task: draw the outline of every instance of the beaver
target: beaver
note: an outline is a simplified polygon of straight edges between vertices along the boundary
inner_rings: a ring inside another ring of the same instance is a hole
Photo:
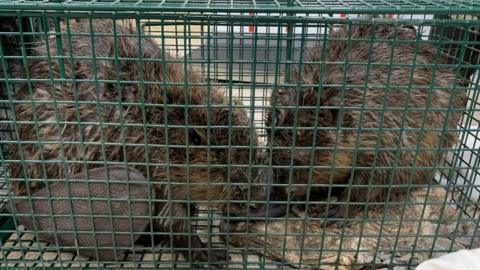
[[[311,200],[317,202],[312,215],[327,220],[326,224],[333,224],[351,217],[357,212],[370,206],[380,206],[387,201],[401,199],[411,185],[429,184],[432,180],[434,167],[441,164],[445,152],[457,143],[458,136],[456,130],[466,103],[466,90],[460,87],[455,70],[447,66],[439,66],[442,62],[438,48],[421,41],[414,27],[400,25],[351,23],[333,30],[329,33],[324,44],[316,44],[304,52],[303,65],[292,65],[290,72],[290,84],[272,93],[270,99],[272,106],[266,117],[268,146],[271,150],[275,188],[273,200]],[[333,194],[338,202],[331,202]]]
[[[62,25],[62,32],[71,34],[42,40],[31,48],[31,53],[37,57],[25,60],[27,83],[23,84],[15,97],[14,114],[19,143],[13,146],[13,162],[9,167],[12,180],[12,192],[15,196],[30,194],[46,186],[47,180],[60,179],[97,167],[118,164],[125,164],[142,172],[149,181],[155,216],[153,225],[174,238],[167,240],[189,260],[197,262],[212,262],[225,260],[227,256],[224,251],[207,250],[205,244],[193,232],[187,217],[191,216],[196,205],[204,204],[211,208],[225,210],[227,200],[238,198],[262,199],[264,169],[252,166],[255,162],[258,140],[255,130],[246,111],[239,100],[231,100],[219,89],[209,87],[205,79],[182,60],[170,57],[150,38],[144,36],[131,25],[104,19],[69,21]]]

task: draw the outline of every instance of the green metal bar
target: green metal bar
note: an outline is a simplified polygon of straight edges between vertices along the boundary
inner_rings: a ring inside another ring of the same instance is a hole
[[[131,16],[138,12],[203,12],[207,10],[210,12],[232,12],[245,13],[249,12],[268,13],[281,13],[285,12],[300,13],[318,13],[329,14],[333,13],[358,14],[417,14],[421,15],[426,14],[463,14],[474,15],[480,13],[480,4],[474,2],[470,2],[472,6],[458,6],[446,5],[442,6],[433,2],[429,5],[417,6],[406,5],[400,7],[393,5],[386,7],[381,6],[374,8],[367,6],[357,6],[353,7],[337,5],[330,5],[323,6],[319,5],[303,6],[296,5],[294,6],[270,4],[255,5],[247,4],[231,4],[213,3],[209,5],[203,4],[192,4],[182,5],[166,2],[162,3],[144,2],[139,3],[131,2],[110,3],[100,2],[93,2],[87,3],[83,2],[58,3],[34,1],[17,1],[13,2],[0,2],[0,9],[7,10],[29,11],[36,10],[48,10],[70,12],[122,12]]]
[[[106,144],[105,146],[104,122],[108,122],[108,120],[105,120],[101,109],[102,105],[98,102],[102,99],[100,97],[101,87],[98,78],[97,54],[95,44],[96,33],[94,31],[94,23],[92,18],[89,18],[87,22],[89,27],[89,31],[88,35],[91,46],[91,51],[93,66],[93,76],[95,88],[95,102],[96,100],[95,108],[98,118],[98,123],[100,127],[100,143],[102,155],[101,163],[105,169],[105,174],[108,180],[110,178],[108,168],[109,163],[107,157]],[[93,212],[91,211],[92,207],[91,203],[93,200],[89,192],[88,196],[90,207],[90,218],[93,225]],[[85,174],[89,191],[90,189],[91,179],[89,179]],[[95,248],[96,256],[99,257],[98,248],[98,243],[95,243]],[[113,227],[112,219],[109,220],[111,226]],[[110,206],[108,210],[112,214]],[[111,206],[111,202],[107,205]]]
[[[168,136],[165,136],[165,156],[166,164],[163,165],[166,171],[166,184],[168,204],[168,213],[169,235],[168,233],[169,239],[168,243],[170,250],[174,250],[174,244],[173,240],[174,232],[173,228],[172,201],[173,203],[172,194],[172,183],[170,172],[170,167],[171,167],[169,155],[170,149],[169,144],[169,140]],[[167,65],[166,59],[165,40],[164,36],[165,30],[164,18],[162,19],[160,24],[161,28],[161,42],[162,58],[161,60],[164,67]],[[167,79],[166,68],[163,67],[161,77],[162,75],[162,80],[163,100],[168,100],[167,93]],[[164,133],[167,134],[170,127],[168,120],[168,115],[166,112],[164,115]],[[163,105],[163,110],[166,111],[168,110],[167,103],[165,102],[161,105]],[[175,264],[173,260],[171,267],[175,269]],[[151,162],[150,165],[154,165]],[[152,241],[153,243],[153,236]],[[150,232],[153,233],[153,231]]]
[[[325,73],[324,65],[325,65],[327,41],[329,41],[327,34],[329,29],[327,22],[324,27],[324,33],[322,37],[321,43],[322,47],[321,54],[321,63],[319,63],[320,67],[319,82],[320,82],[316,89],[320,92],[319,93],[316,99],[316,104],[319,105],[321,104],[321,95],[324,87],[323,80]],[[325,249],[325,237],[323,237],[319,247],[320,251],[319,254],[319,258],[317,264],[317,268],[320,268],[322,260],[323,253]],[[319,117],[320,105],[315,110],[315,123],[318,123]],[[315,150],[313,150],[310,159],[310,166],[314,166],[314,156]],[[318,128],[314,129],[315,135],[313,139],[314,143],[319,138],[316,135]],[[309,178],[311,183],[311,177],[313,177],[313,168],[311,168],[309,172]],[[326,226],[322,226],[322,235],[326,236]],[[327,198],[331,197],[327,194]]]
[[[296,143],[298,122],[298,114],[301,109],[299,102],[296,102],[295,107],[293,123],[293,127],[291,127],[292,137],[292,143],[290,146],[290,156],[288,182],[288,187],[292,187],[297,183],[293,183],[294,160],[296,147]],[[288,25],[287,44],[285,49],[286,53],[286,59],[287,63],[285,66],[285,80],[284,84],[286,85],[290,84],[290,65],[287,61],[291,61],[293,47],[293,43],[291,39],[293,35],[292,25]],[[285,256],[288,232],[286,229],[284,235],[284,240],[282,244],[282,258],[286,257]],[[301,90],[298,83],[297,84],[295,90],[295,100],[299,101],[300,99]],[[287,197],[287,209],[290,209],[290,206],[288,202],[292,201],[291,194],[292,193],[288,192]],[[287,216],[284,221],[284,226],[288,227],[289,216]],[[302,58],[300,58],[300,61],[297,67],[301,70],[302,66]],[[282,25],[279,25],[278,33],[282,33],[282,28],[281,30]],[[283,270],[285,266],[283,263],[280,268]],[[282,40],[277,40],[277,43],[281,43]]]
[[[383,101],[383,105],[380,118],[380,126],[378,130],[378,136],[377,140],[375,144],[377,148],[378,148],[382,134],[385,130],[384,126],[386,106],[387,106],[387,97],[389,92],[392,91],[391,85],[391,81],[394,59],[394,52],[396,46],[392,45],[390,51],[388,66],[388,72],[385,90],[385,95]],[[391,175],[388,180],[388,186],[387,195],[385,201],[388,202],[383,209],[383,214],[380,223],[381,224],[380,231],[377,238],[378,242],[381,238],[383,233],[383,229],[386,219],[386,215],[389,208],[392,204],[388,201],[391,197],[391,192],[395,170],[399,169],[398,168],[398,157],[400,141],[397,145],[397,149],[395,152],[395,158],[393,162],[393,166]],[[373,172],[378,168],[377,164],[378,156],[378,151],[375,151],[374,163],[372,167],[372,172],[369,181],[371,184],[373,177]],[[408,105],[411,89],[408,89],[408,93],[404,103],[404,111],[409,110]],[[397,28],[399,24],[397,23],[393,24],[394,29],[393,44],[397,41]],[[404,130],[404,126],[406,115],[404,112],[404,116],[402,119],[403,124],[401,126],[399,131],[401,135]],[[379,250],[377,249],[374,253],[373,258],[374,256],[373,262],[377,258]],[[409,85],[412,83],[410,81]]]
[[[227,95],[228,99],[228,103],[227,107],[229,112],[227,121],[229,126],[227,131],[228,135],[227,141],[228,147],[227,158],[226,162],[227,168],[227,179],[226,183],[228,191],[227,197],[231,198],[232,181],[231,180],[231,169],[232,163],[230,150],[232,146],[232,132],[231,127],[232,123],[232,119],[233,87],[233,82],[234,48],[234,25],[233,21],[227,24],[228,39],[227,52],[228,66],[227,64],[228,72],[228,78],[227,87],[228,93]],[[231,210],[230,201],[229,199],[226,203],[226,214],[225,212],[227,222],[229,222],[231,218],[230,208]]]
[[[256,87],[256,78],[257,66],[256,62],[257,58],[258,42],[258,26],[255,22],[253,25],[252,48],[251,76],[250,104],[250,108],[247,109],[250,111],[250,128],[249,132],[250,140],[249,162],[250,166],[247,174],[252,175],[252,168],[251,164],[254,164],[254,158],[253,154],[255,147],[259,148],[253,144],[256,129],[255,122],[255,115]],[[247,200],[250,201],[252,200],[252,192],[251,188],[253,185],[250,178],[248,180],[248,189]],[[247,206],[246,218],[245,222],[250,223],[250,207]],[[242,256],[244,266],[248,264],[248,256]],[[250,244],[245,247],[245,254],[251,249]],[[266,176],[268,180],[272,179],[270,174]],[[267,186],[266,189],[270,191],[270,186]],[[249,233],[248,231],[246,237],[250,237]],[[267,192],[267,200],[270,192]],[[262,170],[263,166],[257,169]],[[265,164],[259,164],[262,166]]]
[[[52,95],[54,97],[53,102],[56,120],[56,126],[58,131],[60,132],[61,129],[59,125],[60,114],[59,113],[58,103],[56,101],[54,90],[55,90],[53,78],[54,78],[54,71],[50,68],[49,73]],[[48,39],[48,28],[45,28],[44,31],[48,60],[50,67],[53,67],[52,56],[50,51],[50,47]],[[65,153],[63,140],[59,133],[59,139],[60,150],[62,154],[61,164],[63,164],[64,170],[66,172],[68,172],[67,163],[63,157],[66,157]],[[56,54],[63,55],[63,47],[59,50],[58,45],[63,46],[61,41],[58,41],[62,38],[57,36],[56,49]],[[62,59],[62,61],[58,63],[59,75],[65,77],[64,63]],[[48,26],[48,17],[42,17],[43,24]],[[55,17],[55,27],[59,29],[59,23]],[[47,185],[48,195],[48,199],[51,200],[50,191]],[[110,214],[112,213],[111,208],[111,202],[109,202],[108,206]],[[50,202],[50,213],[54,214],[53,213],[53,208]],[[72,208],[70,208],[71,214],[70,218],[71,218],[73,222],[73,217]],[[70,180],[68,175],[66,173],[66,181],[69,182]],[[111,214],[109,218],[112,226],[113,224]],[[76,229],[74,226],[74,234],[77,234]],[[74,205],[73,204],[70,197],[70,205]],[[93,218],[93,214],[91,212],[91,219]],[[78,247],[76,247],[78,254],[79,250]],[[70,186],[68,186],[68,190],[70,190]],[[114,237],[113,232],[112,233],[112,237]],[[98,251],[95,247],[97,253],[98,255]]]
[[[308,31],[304,23],[302,26],[302,32],[300,42],[300,53],[297,68],[297,73],[301,74],[303,64],[304,54],[304,49],[306,46],[306,36],[305,32]],[[312,186],[312,177],[313,169],[311,165],[310,167],[307,182],[308,193],[307,194],[305,206],[305,212],[308,213],[309,206],[310,202],[310,193]],[[317,140],[316,131],[319,125],[315,125],[313,134],[311,155],[310,156],[310,162],[313,163],[313,159],[315,151],[314,148],[316,145],[316,138]],[[302,248],[299,259],[299,264],[298,268],[302,270],[302,262],[304,254],[303,248],[304,244],[305,236],[303,236],[300,242],[300,245]],[[300,80],[301,76],[299,74],[300,78],[297,78],[296,87],[297,99],[301,92],[301,82]],[[315,113],[316,116],[315,123],[318,123],[318,117],[320,106],[317,106]],[[306,214],[302,225],[305,231],[307,224],[308,219]],[[294,118],[294,125],[297,126],[298,124],[298,112],[296,112]],[[290,164],[293,168],[293,157],[290,161]],[[319,97],[321,95],[316,95]],[[288,74],[288,72],[285,73]]]
[[[146,177],[149,181],[149,197],[155,200],[153,189],[155,188],[151,182],[157,179],[152,179],[150,171],[152,165],[150,161],[149,148],[153,147],[149,142],[147,128],[147,117],[145,95],[145,74],[143,61],[142,38],[142,27],[139,19],[137,18],[135,21],[135,28],[137,32],[136,36],[137,40],[138,52],[137,58],[138,70],[138,74],[140,81],[139,87],[140,89],[140,104],[142,121],[143,131],[143,141],[145,160],[144,164],[146,173]],[[154,209],[155,201],[149,200],[150,224],[149,223],[151,236],[150,239],[154,244],[153,225],[154,221],[152,209]],[[127,156],[126,152],[127,150],[125,147],[125,166],[127,166]],[[122,130],[125,129],[126,123],[123,123],[124,128],[123,126]],[[121,88],[118,85],[119,93]],[[129,160],[128,164],[131,164]],[[124,102],[121,103],[125,104]]]
[[[477,72],[477,78],[475,82],[472,81],[469,91],[474,91],[472,100],[480,100],[480,91],[476,91],[480,83],[480,76],[478,76],[478,70]],[[474,108],[479,104],[471,103],[467,113],[468,117],[466,122],[466,126],[471,126],[473,119],[472,117]],[[480,230],[475,230],[471,236],[470,242],[468,246],[472,248],[474,247],[474,242],[479,236]],[[478,159],[474,166],[471,170],[471,172],[478,171],[480,168],[480,159]],[[475,183],[475,175],[476,174],[472,173],[470,177],[470,183]],[[471,217],[473,218],[478,215],[479,210],[477,206],[475,211]],[[480,227],[480,218],[477,218],[474,222],[477,227]],[[458,156],[460,155],[460,151],[456,151],[455,161],[458,161]],[[477,157],[480,157],[480,148],[475,151]],[[461,142],[464,142],[464,136],[462,136]],[[474,207],[476,205],[475,202],[472,202]],[[471,186],[472,193],[474,188]],[[468,132],[463,131],[467,134]],[[478,191],[478,186],[477,189]]]
[[[360,124],[364,123],[364,117],[366,98],[369,85],[370,72],[372,65],[373,45],[375,41],[376,23],[372,21],[371,26],[372,31],[368,49],[368,58],[366,64],[367,69],[365,77],[365,83],[363,87],[364,88],[362,100],[362,104],[359,121]],[[355,258],[357,258],[358,258],[360,251],[360,247],[362,239],[364,236],[365,223],[362,222],[360,229],[359,237],[360,239],[357,246]],[[370,201],[369,200],[371,192],[371,185],[367,189],[367,200],[364,206],[364,212],[362,218],[365,219],[367,218],[367,213]],[[352,171],[355,171],[358,154],[358,152],[354,155],[352,163],[353,164]],[[360,132],[358,132],[355,141],[355,145],[359,145],[360,136]],[[355,261],[353,267],[356,267],[357,263],[357,259]],[[375,257],[374,259],[371,261],[375,261]]]
[[[20,238],[20,234],[18,230],[14,230],[18,225],[16,221],[16,213],[12,212],[10,217],[1,216],[0,231],[1,246],[0,249],[2,253],[3,262],[7,262],[7,256],[4,255],[9,252],[5,248],[4,241],[8,239],[10,235],[8,231],[11,230],[13,235],[14,233],[17,238]],[[0,59],[2,68],[3,76],[5,77],[5,81],[6,95],[8,99],[8,105],[11,111],[14,107],[13,102],[14,99],[12,95],[13,91],[13,87],[9,82],[9,71],[7,63],[4,57],[4,53],[3,44],[0,44]],[[16,116],[13,112],[12,119],[14,132],[16,137],[19,138],[18,126],[16,123]],[[4,168],[7,167],[3,164],[8,164],[8,161],[6,161],[4,156],[3,151],[0,151],[0,159]],[[24,154],[17,140],[17,146],[19,150],[19,155],[21,160],[24,160]],[[6,196],[8,200],[5,204],[9,203],[12,208],[12,195],[9,191]],[[5,181],[8,187],[9,182],[11,183],[8,172],[4,171]],[[22,172],[26,177],[27,173],[24,162],[22,164]],[[20,36],[20,46],[24,45],[23,40]],[[19,31],[21,31],[21,22],[19,22]],[[30,195],[30,191],[31,190],[27,189],[27,195]],[[25,177],[26,182],[27,185],[29,180]],[[17,14],[17,20],[21,16]],[[20,244],[20,248],[24,248],[22,244]],[[33,228],[36,228],[35,223]],[[2,213],[5,211],[2,209]],[[30,203],[31,208],[31,200]]]
[[[190,192],[191,188],[190,171],[191,166],[190,161],[190,151],[189,144],[190,146],[189,133],[190,128],[189,117],[189,111],[190,101],[189,94],[191,90],[189,85],[188,70],[188,61],[187,57],[184,57],[183,67],[184,77],[183,87],[184,95],[184,105],[185,137],[186,146],[185,151],[186,159],[186,184],[188,192],[187,193],[187,200],[191,203],[191,196]],[[189,260],[188,262],[191,268],[194,265],[191,259],[193,254],[194,250],[192,250],[192,240],[193,236],[191,219],[188,219],[188,246]],[[186,36],[187,22],[188,18],[184,16],[183,21],[183,52],[186,53],[187,51],[187,34]],[[189,202],[187,205],[187,213],[191,213],[191,205]],[[178,54],[179,50],[178,39],[176,39],[176,53]],[[178,30],[177,25],[175,27],[176,34]],[[210,262],[210,258],[208,258],[208,262]]]
[[[82,159],[83,163],[82,163],[84,171],[87,171],[87,162],[85,158],[85,148],[83,143],[84,141],[81,122],[80,112],[79,107],[80,109],[78,94],[78,89],[77,84],[75,81],[76,76],[75,75],[74,54],[73,50],[70,24],[70,20],[66,20],[66,26],[68,45],[71,74],[69,74],[72,79],[73,92],[75,99],[75,107],[77,123],[78,128],[79,132],[80,144],[80,148],[82,153]],[[74,225],[73,230],[73,234],[76,239],[78,236],[76,223],[75,225],[74,221],[74,215],[73,211],[74,207],[72,200],[69,200],[70,212],[70,221]],[[71,180],[67,175],[66,180],[69,194],[71,194]],[[64,46],[60,42],[60,44],[57,43],[57,47],[59,45]],[[57,39],[61,39],[59,38],[57,35]],[[66,168],[64,168],[67,172]],[[62,50],[63,52],[63,46]]]
[[[124,166],[126,171],[127,181],[128,197],[127,199],[130,203],[131,199],[131,190],[129,174],[127,170],[128,168],[128,158],[125,137],[125,124],[123,104],[122,100],[123,96],[122,89],[119,83],[115,84],[115,89],[117,93],[117,106],[120,113],[120,140],[122,144]],[[119,63],[118,56],[119,58],[118,43],[117,23],[114,19],[112,22],[112,35],[114,47],[113,46],[113,51],[115,74],[115,79],[118,81],[120,78],[120,72]],[[128,211],[129,220],[130,226],[133,226],[132,216],[133,212],[130,204]],[[108,211],[112,216],[112,203],[110,199],[110,190],[109,188],[108,205]],[[130,233],[131,241],[134,244],[134,236]],[[107,185],[111,185],[110,176],[107,180]],[[116,251],[116,244],[114,241],[112,247]],[[109,222],[114,226],[111,216]],[[149,202],[150,206],[148,211],[151,211],[151,202]],[[147,141],[144,141],[145,147],[147,147]],[[112,231],[112,240],[115,237]],[[141,43],[139,47],[141,51]],[[144,152],[148,155],[147,151]],[[148,161],[148,157],[146,160]],[[148,176],[148,169],[147,174]]]
[[[275,48],[275,58],[277,62],[275,65],[274,75],[274,79],[273,88],[271,96],[271,100],[275,100],[276,96],[278,95],[279,81],[280,74],[279,63],[280,58],[281,54],[280,40],[281,32],[281,27],[278,27],[277,33],[276,38],[277,36],[277,42]],[[272,113],[271,116],[272,121],[271,126],[271,133],[268,139],[269,141],[273,141],[276,127],[276,113],[277,103],[272,103],[274,104],[270,104]],[[273,144],[270,144],[267,149],[268,149],[268,165],[271,169],[273,165],[273,152],[274,148]],[[267,224],[271,218],[267,217],[265,224],[264,230],[265,232],[263,236],[265,240],[268,235],[268,229]],[[262,261],[262,267],[266,266],[265,265],[265,258],[262,258],[261,263]],[[266,205],[267,209],[270,207],[270,201],[267,201]],[[265,254],[268,248],[265,246],[262,252]],[[272,184],[269,183],[268,187],[271,188]],[[290,207],[287,204],[287,211]],[[282,268],[284,263],[282,261]]]
[[[293,51],[293,47],[294,29],[292,22],[288,22],[287,24],[287,28],[286,51],[286,55],[285,76],[285,83],[290,83],[290,62],[292,62]],[[287,0],[287,6],[291,8],[293,5],[294,1],[292,0]],[[288,12],[284,15],[288,16],[292,16],[293,14],[292,12]],[[277,40],[278,43],[281,40]],[[281,29],[278,30],[281,31]]]
[[[30,74],[28,60],[24,57],[27,55],[26,44],[22,34],[23,32],[23,16],[18,12],[17,17],[19,29],[20,49],[22,57],[22,67],[25,73],[24,74],[27,79],[30,78]],[[38,116],[33,98],[28,100],[32,107],[32,114],[34,122],[34,130],[36,139],[35,144],[36,142],[41,150],[41,160],[44,160],[43,152],[44,147],[39,137]],[[28,198],[31,198],[30,182],[28,178],[28,170],[25,161],[25,155],[18,139],[17,141],[18,149],[22,163],[22,172],[24,177],[25,185],[27,186],[26,191]],[[12,89],[9,89],[8,94],[9,101],[11,102],[10,107],[13,112],[14,110],[13,100],[15,100]],[[38,237],[38,229],[35,221],[36,219],[35,215],[32,216],[33,222],[33,233],[37,239]],[[20,134],[18,130],[15,113],[13,113],[13,117],[15,129],[16,138],[20,138]],[[43,179],[41,180],[46,181],[46,168],[44,163],[41,163]],[[31,98],[33,89],[31,82],[27,82],[27,90]],[[31,199],[28,200],[30,209],[33,209],[33,204]],[[20,239],[20,233],[15,229],[16,236]],[[55,242],[58,246],[58,239],[55,234]],[[7,69],[4,69],[4,74],[8,77]],[[21,243],[20,244],[20,248],[25,249]],[[15,219],[16,213],[11,214]],[[16,219],[15,221],[16,227],[18,226]],[[2,61],[4,65],[6,61]]]
[[[59,33],[61,32],[60,23],[60,19],[57,17],[53,17],[54,21],[56,37],[56,44],[57,56],[64,56],[62,41],[62,37],[59,35],[57,34]],[[60,78],[65,78],[65,66],[64,61],[62,58],[58,58],[58,63]]]
[[[462,86],[455,84],[452,87],[452,98],[450,98],[446,112],[445,122],[444,123],[444,127],[447,126],[448,120],[451,115],[452,101],[454,96],[456,95],[459,88],[462,89]],[[468,39],[468,29],[471,27],[465,27],[461,42],[465,46],[461,46],[459,55],[460,59],[464,59],[466,48],[465,44],[467,43]],[[455,70],[455,81],[461,79],[465,79],[461,72],[462,62],[460,62]],[[455,231],[458,231],[459,226],[463,216],[461,211],[459,211],[457,222],[455,226]],[[437,226],[437,230],[435,233],[435,237],[433,241],[432,247],[435,247],[436,241],[437,243],[438,238],[437,236],[439,232],[439,228]],[[456,235],[452,235],[452,241],[449,247],[449,252],[452,252],[453,246],[454,240],[455,242]],[[444,211],[447,204],[442,205],[440,217],[443,218]],[[462,138],[459,139],[462,144],[465,140],[466,133],[462,132]],[[440,145],[444,140],[445,132],[442,132],[440,140]],[[430,251],[429,256],[431,257],[434,252]],[[447,202],[447,194],[443,201]],[[450,187],[446,187],[448,192]],[[461,206],[461,201],[458,202]],[[437,154],[439,151],[437,147]],[[412,250],[412,255],[414,251],[416,250]],[[464,208],[465,206],[464,204],[462,208]],[[477,222],[480,221],[480,217]],[[438,155],[436,158],[439,159]],[[442,49],[438,49],[439,51]]]
[[[207,186],[207,190],[208,194],[210,194],[212,185],[210,180],[212,167],[210,166],[212,162],[211,154],[212,120],[212,101],[211,97],[212,89],[212,85],[210,77],[211,67],[210,63],[211,59],[211,42],[212,36],[211,29],[210,26],[207,30],[206,45],[207,50],[206,57],[206,73],[207,101],[206,108],[207,106],[207,179],[208,177]],[[212,229],[211,222],[214,218],[210,210],[208,213],[208,230],[210,233]],[[208,241],[207,246],[210,250],[211,246],[211,237],[208,237]],[[208,198],[208,206],[212,205],[210,196]],[[228,235],[227,233],[226,237],[226,241],[228,244]],[[208,26],[212,23],[208,21],[207,24]],[[201,31],[203,31],[203,25],[201,25]],[[202,39],[203,44],[204,39]],[[204,64],[202,64],[203,69]]]
[[[22,11],[22,16],[26,16],[37,17],[43,14],[50,16],[57,16],[63,18],[77,19],[84,18],[121,19],[132,19],[132,14],[116,13],[67,13],[46,11],[38,12]],[[281,16],[267,16],[261,15],[254,18],[259,22],[272,23],[276,25],[289,22],[294,23],[301,23],[303,22],[312,24],[329,22],[334,23],[341,24],[345,23],[345,19],[318,17],[307,17],[293,16],[289,17]],[[425,25],[423,26],[438,25],[461,26],[471,25],[480,26],[480,21],[476,20],[469,21],[450,19],[404,19],[400,18],[395,20],[398,24]],[[240,15],[223,15],[214,14],[209,15],[210,21],[217,22],[235,21],[237,23],[243,22],[248,23],[254,22],[252,16]],[[147,13],[135,14],[134,18],[142,19],[156,19],[175,20],[180,21],[186,15],[166,13],[153,14]],[[191,24],[200,24],[206,22],[206,16],[190,15],[189,18]],[[2,11],[0,8],[0,16],[11,16],[17,14],[9,11]],[[362,23],[368,23],[371,19],[359,18],[354,18],[355,22]],[[379,23],[384,23],[389,24],[392,20],[381,18],[374,19]],[[166,25],[172,25],[177,22],[166,22]],[[368,14],[372,14],[370,11]]]
[[[340,105],[338,108],[340,116],[344,108],[345,93],[349,90],[345,86],[347,78],[347,72],[346,72],[349,68],[350,63],[349,58],[352,48],[352,24],[353,23],[349,22],[345,25],[348,36],[346,42],[346,50],[345,55],[346,55],[344,63],[342,64],[344,73],[342,79],[342,83],[340,99],[341,101]],[[334,186],[337,184],[333,182],[333,175],[335,171],[338,167],[336,163],[336,158],[338,150],[337,144],[339,144],[340,134],[341,127],[340,126],[343,119],[339,118],[336,124],[336,142],[334,148],[333,147],[334,152],[332,160],[333,162],[331,171],[330,182],[330,186]],[[348,189],[347,202],[339,202],[341,207],[344,207],[340,204],[346,204],[344,216],[343,220],[340,220],[345,228],[347,225],[349,212],[350,200],[353,184],[354,171],[355,165],[353,165],[352,172],[349,177],[347,191]],[[343,246],[345,238],[345,229],[343,229],[340,235],[339,252],[343,251]],[[331,188],[329,188],[329,199],[327,203],[326,211],[328,214],[329,206],[331,205],[330,200],[331,192]],[[339,262],[340,256],[338,256],[335,263],[337,264],[335,268],[337,269]],[[361,133],[361,130],[356,131]],[[356,147],[358,150],[358,143]]]
[[[417,161],[418,153],[420,150],[421,139],[424,135],[426,119],[426,116],[430,108],[432,90],[433,86],[433,81],[429,86],[430,88],[427,95],[427,104],[424,110],[424,115],[421,122],[421,127],[417,142],[417,148],[415,151],[413,168],[417,167]],[[399,225],[399,229],[395,241],[392,254],[395,254],[400,236],[400,228],[403,226],[405,209],[408,204],[408,199],[410,196],[412,190],[411,185],[409,185],[404,199],[404,204],[402,208],[400,220]],[[418,34],[416,37],[416,43],[415,45],[411,71],[409,75],[409,82],[413,82],[413,76],[414,76],[417,63],[417,56],[421,39]],[[402,120],[402,127],[405,126],[406,121],[407,117],[407,111],[412,111],[407,108],[409,101],[411,97],[412,87],[412,83],[409,84],[408,94],[405,103],[405,109]],[[436,70],[434,66],[433,74],[432,78],[435,78]],[[391,258],[390,262],[389,267],[392,267],[393,261]],[[399,155],[399,151],[396,151],[396,161]],[[412,177],[415,170],[411,170],[410,176]],[[436,60],[438,60],[438,51],[437,49]],[[400,148],[400,142],[396,145]],[[428,190],[426,197],[428,197]],[[402,133],[398,136],[401,137]],[[413,248],[416,247],[415,243]],[[419,222],[419,228],[421,223]]]

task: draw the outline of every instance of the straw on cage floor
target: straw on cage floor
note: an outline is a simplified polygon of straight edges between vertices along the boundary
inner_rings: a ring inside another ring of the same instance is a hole
[[[464,205],[450,201],[451,196],[458,196],[453,192],[448,192],[442,187],[434,187],[430,189],[420,189],[412,192],[407,204],[388,207],[386,212],[382,209],[369,211],[367,217],[356,216],[364,221],[354,222],[343,229],[333,226],[324,229],[321,221],[307,220],[274,221],[266,223],[241,223],[234,228],[230,230],[230,243],[236,246],[247,246],[251,249],[255,249],[259,255],[264,256],[270,259],[282,260],[290,266],[311,269],[360,269],[364,267],[370,267],[374,264],[378,267],[396,266],[388,269],[407,269],[410,264],[416,265],[431,256],[435,257],[451,251],[472,247],[480,247],[480,240],[474,238],[480,231],[477,225],[478,213],[474,204]]]

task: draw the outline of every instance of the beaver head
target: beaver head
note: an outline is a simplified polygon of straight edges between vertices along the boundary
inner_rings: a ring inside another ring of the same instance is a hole
[[[202,126],[190,128],[188,134],[188,144],[192,146],[189,150],[189,159],[191,180],[199,184],[197,189],[191,193],[200,200],[224,200],[229,199],[242,201],[251,200],[264,200],[266,196],[265,183],[269,174],[267,166],[262,166],[262,155],[259,149],[257,132],[240,101],[234,100],[232,105],[226,105],[197,111],[190,114],[194,119],[195,123],[205,123]],[[223,102],[213,100],[217,104]],[[209,119],[206,124],[205,119]]]

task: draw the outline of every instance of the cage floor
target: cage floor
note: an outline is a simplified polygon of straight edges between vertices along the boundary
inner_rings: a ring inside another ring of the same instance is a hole
[[[228,243],[232,244],[228,249],[231,260],[226,268],[231,269],[387,269],[401,270],[408,269],[410,264],[416,265],[432,256],[435,257],[451,251],[472,247],[480,247],[480,240],[476,236],[480,231],[475,221],[479,216],[477,205],[462,205],[461,209],[459,203],[444,204],[445,200],[449,201],[456,193],[449,194],[443,187],[429,189],[422,189],[412,192],[408,205],[404,207],[390,207],[388,211],[372,211],[363,222],[354,222],[343,229],[336,227],[324,228],[319,221],[313,219],[272,221],[267,223],[253,223],[248,226],[248,234],[245,234],[246,224],[241,223],[230,232]],[[115,263],[103,263],[89,260],[70,252],[61,252],[43,242],[37,241],[32,233],[26,232],[22,225],[4,242],[0,256],[0,267],[84,268],[143,269],[147,268],[162,269],[186,269],[191,268],[181,255],[170,253],[168,248],[156,248],[157,253],[144,252],[128,254],[123,261]],[[207,234],[206,213],[201,212],[199,216],[205,218],[196,225],[199,234]],[[223,245],[223,241],[214,235],[211,242],[216,247]],[[218,232],[218,222],[210,225],[212,235]]]
[[[13,233],[3,245],[4,252],[0,254],[0,267],[15,268],[35,268],[39,267],[44,268],[89,268],[134,269],[188,269],[192,267],[185,261],[181,255],[168,253],[154,253],[130,254],[126,256],[125,260],[117,263],[106,263],[91,261],[85,258],[70,252],[61,252],[45,251],[46,243],[42,242],[37,242],[33,234],[21,231],[24,229],[19,227],[17,233]],[[238,252],[228,254],[231,258],[230,262],[226,268],[231,269],[303,269],[300,267],[296,267],[289,264],[289,261],[282,263],[278,261],[267,259],[259,255],[251,253],[251,254]],[[388,267],[380,263],[373,269],[382,269],[380,270],[392,269],[396,270],[409,269],[405,266],[398,266]],[[333,269],[336,267],[328,264],[317,268],[307,264],[303,268],[308,269]],[[387,255],[380,253],[377,257],[378,260],[387,262],[391,259],[386,257]],[[401,261],[407,262],[409,258],[403,257],[394,259],[398,262]],[[354,269],[348,266],[339,265],[337,269]]]
[[[0,267],[25,268],[33,268],[37,267],[46,268],[95,268],[130,269],[188,269],[192,267],[179,253],[172,253],[167,250],[154,253],[144,252],[127,254],[124,260],[113,263],[111,262],[107,263],[92,261],[84,257],[77,255],[73,252],[53,251],[54,247],[49,248],[47,243],[36,240],[34,235],[30,232],[26,232],[24,226],[19,226],[15,232],[3,243],[2,253],[0,253]],[[249,269],[280,269],[280,263],[263,258],[260,255],[243,253],[238,251],[228,252],[231,258],[227,268],[232,269],[246,268]],[[217,247],[220,240],[215,241]]]

